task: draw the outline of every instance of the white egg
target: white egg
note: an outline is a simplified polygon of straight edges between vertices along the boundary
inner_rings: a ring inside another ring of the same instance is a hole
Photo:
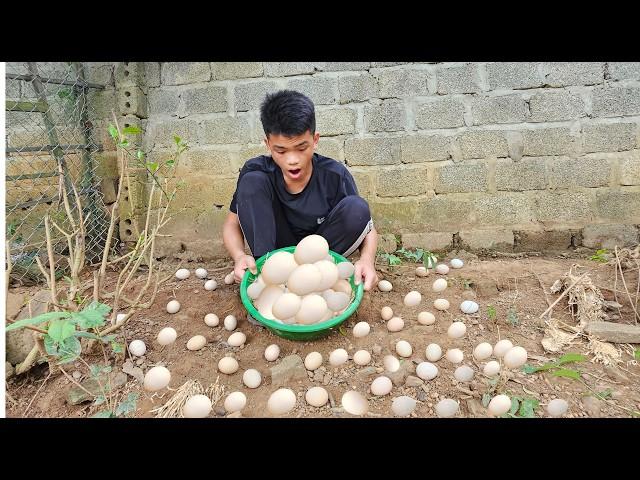
[[[322,280],[322,274],[318,267],[312,264],[304,264],[297,267],[291,274],[287,282],[287,287],[289,292],[302,296],[310,294],[313,292],[318,291]]]
[[[421,379],[426,380],[432,380],[438,375],[439,371],[436,365],[432,363],[428,362],[421,362],[416,368],[416,373]]]
[[[550,416],[555,417],[560,417],[564,415],[568,409],[569,406],[566,400],[557,398],[557,399],[552,400],[548,403],[547,407],[547,411]]]
[[[190,396],[183,406],[182,413],[184,418],[206,418],[212,410],[212,402],[206,395],[200,394]]]
[[[412,307],[416,306],[421,302],[422,298],[420,292],[416,291],[410,291],[404,298],[404,302],[405,306],[410,307]]]
[[[391,407],[392,411],[396,416],[405,417],[411,414],[414,410],[416,408],[417,402],[416,400],[408,396],[402,396],[394,398]]]
[[[359,338],[361,338],[367,336],[370,332],[370,325],[366,322],[358,322],[353,328],[352,332],[354,337]]]
[[[169,301],[166,307],[167,312],[173,314],[179,311],[181,305],[180,304],[177,300],[172,300],[170,301]]]
[[[460,308],[462,312],[468,314],[472,314],[477,312],[479,308],[479,306],[477,303],[470,300],[465,300],[460,304]]]
[[[311,371],[315,370],[321,366],[323,360],[322,355],[318,352],[311,352],[305,357],[304,364],[306,369]]]
[[[259,387],[261,383],[262,379],[261,375],[259,371],[255,369],[249,369],[244,372],[242,379],[243,383],[249,388],[254,389]]]
[[[159,365],[148,370],[145,375],[143,383],[145,390],[153,392],[160,390],[168,386],[171,379],[171,375],[168,369]]]
[[[508,412],[511,408],[512,404],[511,399],[507,395],[501,394],[492,398],[488,405],[488,412],[495,416],[499,416],[504,414]]]
[[[485,360],[491,356],[493,352],[493,347],[488,342],[484,342],[477,345],[474,350],[473,353],[474,358],[479,361]]]
[[[229,375],[234,373],[239,369],[239,365],[236,359],[232,357],[224,357],[219,360],[218,365],[218,370],[222,373]]]
[[[299,323],[307,325],[319,322],[327,313],[327,302],[320,295],[314,294],[309,294],[302,299],[300,308],[294,319]]]
[[[467,330],[466,326],[463,322],[459,321],[455,321],[449,326],[447,333],[450,338],[455,339],[461,338],[465,335]]]
[[[350,297],[352,293],[352,289],[351,285],[348,280],[340,279],[332,288],[333,290],[337,292],[341,292],[346,294]]]
[[[207,314],[206,314],[204,318],[204,322],[207,326],[214,327],[219,325],[219,318],[216,314],[211,313]]]
[[[293,254],[285,251],[281,251],[275,253],[268,258],[264,263],[261,270],[261,275],[264,282],[266,284],[272,285],[285,283],[294,270],[298,267]]]
[[[277,415],[286,414],[294,408],[296,403],[296,395],[292,390],[285,388],[280,388],[271,394],[267,403],[267,408],[271,414]]]
[[[224,279],[224,283],[227,285],[230,285],[234,283],[235,281],[234,272],[230,272],[230,273],[226,275]]]
[[[207,280],[204,284],[204,289],[208,291],[212,291],[216,289],[217,287],[217,281],[213,279],[209,279],[211,280]]]
[[[442,357],[442,351],[441,347],[437,344],[432,343],[427,346],[425,352],[426,359],[432,362],[440,360]]]
[[[390,320],[393,316],[393,311],[390,307],[386,306],[381,309],[381,318],[386,321]]]
[[[293,293],[285,293],[280,295],[273,305],[272,312],[275,317],[279,319],[287,319],[295,316],[298,312],[302,303],[302,299],[297,295]]]
[[[319,386],[315,386],[308,389],[305,395],[305,399],[308,404],[315,407],[322,407],[327,403],[329,398],[328,393],[324,388]]]
[[[388,331],[393,332],[397,332],[403,329],[404,325],[404,322],[402,318],[398,317],[392,317],[387,323],[387,327]]]
[[[393,373],[399,370],[400,366],[400,364],[399,360],[395,357],[391,355],[384,356],[383,363],[385,371],[390,372],[388,373]]]
[[[443,275],[445,275],[449,273],[449,268],[447,265],[443,264],[438,264],[435,269],[436,273]]]
[[[341,402],[342,406],[347,413],[354,415],[364,415],[368,410],[368,402],[358,391],[350,390],[342,395]]]
[[[196,335],[189,339],[189,340],[186,345],[188,350],[193,351],[199,350],[201,349],[206,345],[207,341],[205,337],[201,335]]]
[[[279,357],[280,353],[280,348],[277,344],[273,344],[271,345],[270,345],[265,349],[264,356],[266,360],[272,362],[276,360]]]
[[[431,312],[425,311],[418,313],[418,323],[422,324],[423,325],[432,325],[435,323],[436,319],[434,315]]]
[[[378,284],[378,286],[379,290],[383,292],[387,292],[391,291],[393,287],[391,283],[389,281],[385,280],[381,280]]]
[[[341,262],[337,264],[337,268],[339,273],[339,278],[342,279],[347,279],[353,275],[355,271],[355,267],[351,262],[345,261],[346,262]]]
[[[118,325],[122,324],[127,314],[123,313],[119,313],[118,315],[117,313],[115,324]]]
[[[388,377],[384,376],[380,376],[373,381],[371,385],[371,392],[373,395],[380,396],[386,395],[390,393],[393,386],[392,381]]]
[[[237,320],[235,316],[233,315],[230,315],[226,316],[223,322],[224,328],[228,331],[233,331],[237,326]]]
[[[450,305],[449,301],[445,299],[436,299],[433,304],[436,309],[444,311],[449,309]]]
[[[139,357],[144,355],[146,351],[146,347],[145,343],[141,340],[135,340],[130,343],[128,348],[130,353],[135,356]]]
[[[463,264],[464,264],[462,260],[455,258],[450,261],[451,268],[457,269],[462,268]]]
[[[195,274],[198,278],[203,279],[207,277],[208,273],[206,269],[202,268],[199,268],[195,270]]]
[[[452,417],[459,411],[459,406],[458,402],[452,399],[447,398],[440,401],[436,404],[435,409],[437,416],[441,418],[447,418]]]
[[[474,372],[472,368],[466,365],[462,365],[457,368],[454,373],[454,378],[460,382],[467,382],[471,381],[474,375]]]
[[[240,332],[236,332],[232,334],[228,338],[227,342],[230,346],[235,347],[239,347],[245,343],[246,341],[246,336],[244,333]]]
[[[504,356],[503,361],[507,368],[518,368],[526,363],[528,357],[527,352],[524,348],[519,346],[515,346],[508,350]]]
[[[294,253],[295,260],[299,265],[308,264],[312,264],[318,261],[325,259],[329,252],[329,246],[327,241],[324,237],[314,234],[305,237],[297,244]]]
[[[353,359],[355,364],[362,366],[369,364],[371,360],[371,356],[369,352],[365,350],[359,350],[354,354]]]
[[[463,360],[464,356],[463,352],[459,349],[450,349],[446,352],[445,356],[447,360],[454,364],[461,363]]]
[[[247,288],[247,295],[253,300],[255,300],[259,298],[262,292],[266,287],[266,285],[262,283],[255,281],[254,282],[250,284]]]
[[[343,310],[349,305],[350,301],[350,296],[343,292],[333,292],[335,293],[328,294],[326,300],[327,307],[333,312],[337,312]]]
[[[181,268],[183,269],[178,269],[175,274],[176,278],[180,280],[183,280],[189,277],[190,275],[190,273],[188,269]]]
[[[447,280],[442,278],[439,278],[433,282],[432,289],[434,292],[439,293],[445,290],[447,290],[446,289],[448,285]]]
[[[254,301],[254,305],[262,316],[269,319],[273,319],[275,318],[272,312],[272,309],[275,302],[285,293],[283,288],[278,285],[270,285],[265,287],[258,298]]]
[[[502,358],[507,352],[509,350],[514,347],[511,341],[507,339],[504,339],[497,342],[494,347],[493,351],[493,355],[498,358]]]
[[[241,411],[246,405],[247,401],[245,394],[241,392],[237,391],[229,394],[224,402],[224,408],[227,413],[232,413],[237,411]]]
[[[500,363],[494,360],[487,362],[483,369],[483,372],[485,376],[490,377],[497,375],[500,371]]]
[[[413,352],[410,343],[404,340],[401,340],[396,343],[396,352],[402,357],[410,357]]]
[[[329,364],[335,367],[344,364],[348,359],[348,352],[343,349],[336,349],[330,353],[329,358]]]
[[[164,346],[174,343],[177,337],[177,333],[176,330],[170,327],[165,327],[159,332],[157,337],[157,341],[160,345]]]
[[[314,263],[321,273],[321,281],[319,286],[317,290],[322,291],[326,290],[332,287],[338,281],[339,277],[339,269],[333,261],[323,260]]]
[[[421,267],[417,267],[415,272],[416,276],[423,277],[429,276],[428,275],[428,270],[423,266],[419,266]]]

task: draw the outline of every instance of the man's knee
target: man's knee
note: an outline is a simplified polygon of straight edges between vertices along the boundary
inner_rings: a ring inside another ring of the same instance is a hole
[[[269,177],[265,172],[259,171],[252,171],[243,175],[238,185],[238,195],[254,195],[260,191],[269,191],[271,187]]]
[[[369,206],[366,200],[357,195],[350,195],[341,200],[336,207],[339,208],[345,220],[348,220],[347,225],[353,224],[353,226],[359,226],[368,222],[371,218]]]

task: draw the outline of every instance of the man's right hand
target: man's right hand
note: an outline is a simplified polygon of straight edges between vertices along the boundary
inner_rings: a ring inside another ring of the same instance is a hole
[[[234,278],[236,283],[240,283],[244,275],[247,268],[249,269],[252,274],[256,275],[257,271],[255,259],[250,255],[243,254],[235,259],[234,272]]]

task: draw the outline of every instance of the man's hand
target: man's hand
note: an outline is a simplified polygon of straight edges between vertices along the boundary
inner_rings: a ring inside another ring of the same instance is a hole
[[[364,290],[369,291],[378,280],[378,277],[373,262],[361,259],[354,263],[355,268],[354,277],[354,283],[358,286],[363,279],[364,281]]]
[[[234,271],[233,271],[236,284],[241,282],[247,268],[248,268],[253,275],[257,274],[257,271],[255,259],[250,255],[242,254],[235,259]]]

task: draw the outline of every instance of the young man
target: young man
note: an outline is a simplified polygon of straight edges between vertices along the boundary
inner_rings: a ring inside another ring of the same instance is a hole
[[[360,258],[355,264],[355,283],[363,281],[365,290],[369,290],[378,281],[374,265],[377,243],[377,236],[367,202],[359,196],[354,179],[345,166],[335,160],[315,153],[320,136],[315,130],[315,109],[311,100],[299,92],[284,90],[266,96],[261,106],[261,120],[266,137],[265,142],[272,156],[264,155],[248,160],[241,169],[236,190],[230,205],[230,211],[223,227],[223,241],[235,264],[234,273],[236,282],[240,282],[247,268],[255,273],[255,259],[277,248],[295,245],[307,235],[317,234],[326,238],[330,249],[347,257],[360,247]],[[244,252],[244,238],[252,251],[250,256]]]

